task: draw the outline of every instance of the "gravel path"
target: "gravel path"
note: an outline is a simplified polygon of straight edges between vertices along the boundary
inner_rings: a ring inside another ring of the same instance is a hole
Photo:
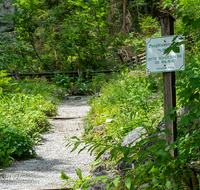
[[[60,171],[64,171],[68,176],[74,179],[77,178],[75,170],[79,167],[82,171],[83,176],[89,175],[89,165],[94,159],[87,151],[77,154],[78,150],[72,153],[67,149],[63,143],[64,141],[64,137],[78,136],[79,138],[84,129],[80,129],[83,125],[82,119],[86,115],[90,108],[86,103],[88,97],[82,97],[78,100],[65,100],[62,104],[58,109],[59,116],[68,117],[80,117],[82,118],[66,120],[56,119],[51,121],[52,126],[52,130],[48,133],[41,136],[43,140],[41,145],[36,146],[35,149],[37,154],[36,158],[28,160],[17,162],[16,161],[9,167],[5,169],[0,175],[0,190],[16,190],[39,189],[59,189],[66,182],[61,180],[60,179]]]

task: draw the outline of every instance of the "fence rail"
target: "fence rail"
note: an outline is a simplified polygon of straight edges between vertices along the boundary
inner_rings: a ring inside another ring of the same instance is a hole
[[[131,68],[136,67],[140,65],[141,66],[145,66],[146,64],[146,52],[139,55],[138,56],[136,52],[135,51],[135,55],[133,58],[131,55],[130,59],[126,60],[125,63]]]
[[[76,77],[80,76],[80,75],[84,77],[87,76],[92,76],[98,73],[107,73],[118,72],[120,71],[106,70],[100,70],[96,71],[85,71],[81,72],[75,71],[57,72],[51,72],[35,73],[20,73],[16,71],[14,71],[6,76],[10,77],[14,76],[14,77],[23,79],[27,77],[32,77],[30,78],[37,77],[44,77],[48,79],[50,79],[54,77],[56,73],[57,74],[62,74],[60,75],[64,74],[70,77]]]

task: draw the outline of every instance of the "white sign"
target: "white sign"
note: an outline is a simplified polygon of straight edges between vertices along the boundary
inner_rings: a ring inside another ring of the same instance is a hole
[[[172,43],[172,41],[175,36],[162,36],[164,37],[146,39],[146,73],[165,72],[177,71],[184,70],[185,68],[185,45],[181,44],[179,53],[175,53],[174,51],[171,51],[168,55],[163,53]],[[179,37],[177,38],[176,38],[175,42],[179,42],[184,40],[180,40]],[[180,36],[181,37],[183,38],[184,37]]]

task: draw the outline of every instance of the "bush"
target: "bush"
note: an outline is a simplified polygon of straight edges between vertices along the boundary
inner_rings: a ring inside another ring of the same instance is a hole
[[[97,98],[89,102],[92,108],[89,113],[89,118],[90,124],[86,126],[86,130],[89,135],[89,137],[97,139],[99,141],[105,138],[112,137],[114,143],[116,139],[121,139],[129,132],[135,128],[144,125],[146,125],[147,130],[153,130],[151,126],[161,114],[158,110],[160,110],[161,106],[161,101],[157,100],[156,96],[149,86],[151,86],[148,81],[148,76],[141,72],[137,71],[135,71],[128,73],[122,73],[117,80],[113,80],[103,86],[101,90],[102,94],[100,98]],[[105,124],[107,119],[114,119],[113,122],[107,123],[102,132],[103,136],[95,135],[91,129],[95,126]],[[157,112],[157,114],[153,113]]]
[[[150,16],[146,16],[148,17],[142,18],[141,24],[140,22],[140,26],[141,28],[143,33],[147,35],[152,35],[160,30],[158,23],[159,22],[155,19],[157,18],[153,18]]]
[[[21,158],[25,159],[29,158],[34,155],[35,155],[35,151],[33,149],[34,142],[33,139],[24,132],[23,132],[16,128],[12,126],[7,126],[3,125],[5,126],[0,126],[0,132],[1,142],[3,142],[4,143],[0,145],[3,146],[1,145],[5,146],[8,145],[8,149],[12,150],[12,152],[10,154],[11,157],[16,158]]]
[[[6,71],[2,70],[0,72],[0,94],[4,91],[8,90],[9,87],[10,89],[10,84],[11,78],[10,77],[6,77],[7,75]]]
[[[32,147],[38,139],[39,135],[44,132],[50,129],[50,124],[47,118],[47,115],[57,115],[57,107],[52,101],[58,103],[60,98],[63,96],[63,92],[61,88],[49,83],[46,79],[26,79],[22,81],[20,80],[13,80],[6,78],[2,81],[2,86],[6,86],[13,85],[13,88],[8,91],[4,87],[4,91],[0,94],[0,105],[1,103],[0,112],[0,166],[6,166],[14,159],[26,159],[31,157],[36,154]],[[4,74],[1,76],[5,76],[4,72],[1,72]],[[8,92],[11,90],[13,92]]]

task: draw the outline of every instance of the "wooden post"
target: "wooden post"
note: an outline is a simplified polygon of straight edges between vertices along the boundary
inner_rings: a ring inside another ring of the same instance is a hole
[[[169,108],[175,109],[173,108],[176,107],[176,100],[175,81],[175,72],[163,72],[163,86],[164,104],[164,115],[166,115]],[[174,35],[174,23],[175,19],[169,14],[164,14],[164,15],[160,17],[161,25],[161,30],[162,36],[165,36]],[[168,123],[165,126],[166,129],[170,130],[173,135],[170,135],[166,134],[167,145],[169,145],[173,143],[176,140],[177,136],[177,132],[176,121],[177,120],[173,121],[170,119]],[[176,157],[177,155],[177,149],[175,149],[172,153],[171,151],[172,156]]]
[[[129,63],[130,65],[130,69],[134,68],[133,67],[133,63],[132,56],[130,56],[130,63]]]
[[[138,61],[137,56],[137,52],[136,51],[134,52],[135,56],[136,65],[138,68]]]

